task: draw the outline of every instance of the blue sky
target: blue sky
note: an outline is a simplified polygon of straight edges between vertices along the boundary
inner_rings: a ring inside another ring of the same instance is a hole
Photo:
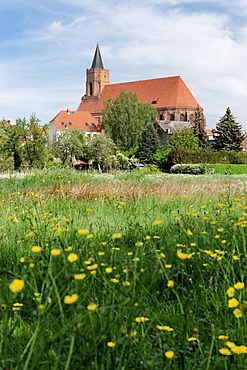
[[[208,128],[213,128],[229,105],[240,124],[247,130],[246,104],[247,100],[247,0],[233,0],[228,2],[220,0],[209,1],[147,0],[70,0],[9,0],[0,4],[0,119],[4,117],[14,122],[17,117],[29,117],[34,111],[43,124],[47,123],[62,109],[77,109],[82,95],[85,93],[85,70],[90,67],[98,39],[105,68],[110,69],[110,81],[113,83],[180,75],[205,111]]]

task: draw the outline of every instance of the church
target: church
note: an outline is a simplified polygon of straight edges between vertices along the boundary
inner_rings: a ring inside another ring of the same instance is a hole
[[[192,94],[180,76],[168,77],[129,82],[110,84],[110,71],[104,68],[99,45],[97,44],[91,67],[86,72],[86,93],[82,97],[79,105],[77,111],[73,111],[73,115],[70,115],[70,121],[74,119],[78,119],[79,113],[83,118],[82,112],[90,113],[92,117],[92,122],[98,121],[98,125],[94,126],[100,133],[100,125],[102,118],[102,111],[105,101],[110,97],[114,99],[123,91],[137,93],[139,102],[148,103],[156,107],[157,111],[157,121],[161,142],[165,143],[168,136],[178,129],[186,127],[190,127],[194,119],[197,108],[199,107],[203,118],[203,109]],[[56,133],[56,123],[54,119],[49,123],[53,123],[53,127],[52,134]],[[67,128],[57,121],[60,129]],[[85,122],[81,122],[81,128],[85,130]],[[71,129],[76,126],[71,121]],[[77,129],[80,126],[77,121]]]

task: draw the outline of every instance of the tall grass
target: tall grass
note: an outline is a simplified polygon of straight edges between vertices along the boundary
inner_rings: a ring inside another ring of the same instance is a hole
[[[39,174],[20,179],[2,179],[1,226],[1,247],[0,251],[1,275],[0,303],[1,307],[0,367],[8,369],[220,369],[247,369],[247,321],[246,270],[247,248],[246,244],[247,198],[243,181],[220,177],[215,180],[194,181],[189,177],[164,177],[161,181],[149,176],[145,179],[116,176],[96,176],[66,172]],[[25,283],[20,288],[16,279]]]

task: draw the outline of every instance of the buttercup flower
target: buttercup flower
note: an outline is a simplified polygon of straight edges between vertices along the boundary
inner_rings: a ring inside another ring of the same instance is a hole
[[[148,318],[144,317],[137,317],[135,320],[136,322],[141,323],[142,321],[142,323],[149,320]]]
[[[107,345],[109,347],[114,347],[116,344],[113,342],[108,342]]]
[[[165,354],[166,358],[171,359],[174,357],[175,353],[172,351],[166,351]]]
[[[238,306],[239,304],[238,300],[234,298],[233,298],[229,300],[228,301],[228,307],[230,308],[234,308]]]
[[[87,229],[78,229],[77,232],[79,235],[85,235],[89,233],[89,230]]]
[[[173,331],[173,328],[172,328],[168,326],[164,326],[156,325],[156,328],[159,330],[169,331]]]
[[[61,254],[61,250],[59,249],[53,249],[52,248],[51,253],[53,256],[57,256]]]
[[[232,298],[233,297],[235,293],[235,289],[232,287],[230,287],[227,291],[227,293],[228,297]]]
[[[77,259],[78,261],[78,257],[77,254],[73,253],[70,253],[67,258],[71,263],[76,261]]]
[[[163,223],[163,221],[161,220],[157,220],[153,221],[152,225],[155,226],[157,226]]]
[[[68,304],[72,304],[76,302],[78,300],[78,296],[77,294],[73,294],[70,296],[71,295],[66,295],[64,299],[64,303]]]
[[[86,274],[75,274],[74,277],[74,279],[79,280],[83,280],[86,276]]]
[[[168,287],[174,287],[174,281],[170,280],[169,280],[167,284]]]
[[[31,248],[32,252],[36,253],[40,252],[42,248],[39,246],[34,246]]]
[[[240,290],[244,288],[244,283],[243,282],[239,282],[235,284],[234,283],[234,288],[238,290]]]
[[[231,355],[231,351],[229,349],[225,348],[221,348],[220,350],[219,348],[219,352],[223,355]]]
[[[25,284],[23,280],[19,279],[15,279],[12,283],[10,283],[9,287],[11,291],[15,293],[16,292],[18,292],[22,290],[24,286],[24,284]]]
[[[90,303],[87,307],[88,309],[92,311],[96,309],[98,306],[94,303]]]
[[[112,238],[115,239],[123,237],[122,236],[122,234],[120,233],[113,233]]]
[[[241,318],[243,315],[241,310],[240,309],[236,309],[233,311],[233,315],[234,314],[236,318]]]

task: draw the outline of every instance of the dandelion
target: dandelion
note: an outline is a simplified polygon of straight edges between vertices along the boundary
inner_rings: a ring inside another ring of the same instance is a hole
[[[72,304],[76,302],[78,300],[78,296],[77,294],[73,294],[70,296],[71,295],[66,295],[64,299],[64,303],[68,304]]]
[[[174,281],[170,280],[169,280],[167,284],[168,287],[174,287]]]
[[[121,238],[122,236],[122,234],[120,233],[113,233],[112,236],[113,239]]]
[[[75,274],[74,277],[75,280],[83,280],[86,276],[86,274]]]
[[[94,264],[86,267],[88,268],[86,269],[91,270],[96,270],[98,266],[98,264]]]
[[[234,283],[234,288],[238,290],[240,290],[244,288],[244,283],[240,282],[239,282],[235,284]]]
[[[231,355],[231,351],[229,349],[225,348],[220,348],[222,349],[219,349],[220,354],[225,355]]]
[[[114,270],[110,267],[108,267],[104,270],[108,273],[110,273]]]
[[[232,299],[228,300],[228,307],[230,308],[234,308],[238,306],[239,304],[238,300],[234,298],[230,298]]]
[[[233,315],[234,314],[236,318],[241,318],[243,315],[241,310],[240,309],[236,309],[233,311]]]
[[[36,253],[40,252],[42,248],[39,246],[34,246],[31,248],[32,252]]]
[[[193,232],[190,232],[192,231],[188,229],[187,231],[187,235],[192,236],[193,234]]]
[[[232,287],[230,287],[227,291],[227,293],[228,297],[232,298],[233,297],[235,293],[235,289]]]
[[[172,267],[172,265],[171,264],[167,264],[166,266],[165,264],[165,268],[169,268],[168,269]]]
[[[182,250],[181,249],[177,251],[177,254],[178,258],[183,259],[181,260],[188,259],[189,259],[195,254],[193,253],[190,254],[182,253]]]
[[[189,343],[190,342],[195,341],[198,339],[195,337],[192,337],[188,338]]]
[[[20,260],[21,263],[25,262],[26,258],[25,260],[25,257],[21,257]]]
[[[247,347],[242,345],[240,346],[236,346],[232,348],[232,351],[237,354],[243,354],[247,353]]]
[[[98,306],[98,305],[94,303],[90,303],[87,307],[87,309],[91,311],[95,310]]]
[[[172,328],[168,326],[164,326],[156,325],[156,328],[159,330],[170,331],[168,332],[173,331],[173,328]]]
[[[67,258],[70,263],[71,261],[71,263],[76,261],[77,259],[78,261],[78,257],[77,254],[73,253],[70,253]]]
[[[230,349],[235,347],[235,343],[233,342],[227,341],[226,344],[227,347],[230,348]]]
[[[149,320],[148,318],[144,317],[136,317],[135,320],[136,322],[141,323],[142,323]]]
[[[16,292],[18,292],[22,290],[24,286],[24,284],[25,284],[23,280],[19,279],[14,279],[12,283],[10,283],[9,287],[11,291],[15,293]]]
[[[61,250],[59,249],[53,249],[52,248],[51,253],[53,256],[57,256],[61,254]]]
[[[77,232],[79,235],[85,235],[89,233],[89,230],[87,229],[78,229]]]
[[[155,226],[161,225],[163,222],[162,220],[156,220],[154,221],[153,221],[152,225]]]
[[[175,354],[174,351],[166,351],[165,354],[166,358],[171,359],[173,358]]]
[[[107,345],[109,347],[115,347],[116,344],[113,342],[108,342]]]

